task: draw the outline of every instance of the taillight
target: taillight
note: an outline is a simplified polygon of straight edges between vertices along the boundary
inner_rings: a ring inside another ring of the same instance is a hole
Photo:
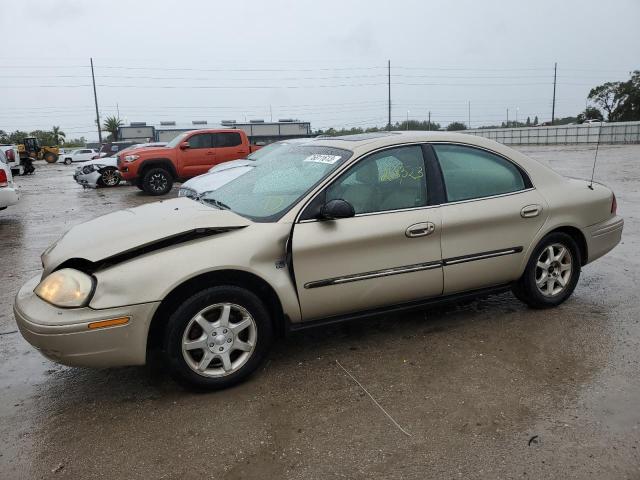
[[[15,155],[13,149],[10,149],[5,152],[6,157],[9,162],[14,162],[15,160]]]
[[[0,169],[0,187],[7,187],[8,185],[8,180],[6,172],[4,169]]]
[[[611,214],[616,215],[617,213],[617,202],[615,194],[613,192],[612,196],[613,195],[611,207]]]

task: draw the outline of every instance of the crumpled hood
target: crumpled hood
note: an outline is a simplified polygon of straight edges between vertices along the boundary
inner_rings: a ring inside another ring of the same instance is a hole
[[[186,198],[180,198],[156,202],[133,208],[118,211],[94,219],[76,226],[71,229],[41,256],[46,275],[66,261],[73,258],[85,259],[91,262],[97,262],[178,236],[205,229],[234,229],[249,226],[251,221],[230,211],[217,209]]]

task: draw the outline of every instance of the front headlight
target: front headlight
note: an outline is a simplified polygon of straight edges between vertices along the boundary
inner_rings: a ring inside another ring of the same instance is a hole
[[[99,170],[104,167],[104,165],[92,164],[90,165],[88,165],[84,166],[82,171],[84,174],[88,174]]]
[[[141,156],[134,154],[130,155],[128,155],[124,156],[124,160],[127,162],[132,162],[138,159]]]
[[[197,198],[197,193],[195,190],[188,188],[184,188],[184,187],[179,189],[178,196],[181,197],[185,197],[193,199]]]
[[[69,268],[65,268],[54,272],[49,275],[35,288],[34,293],[43,300],[55,306],[66,308],[87,306],[94,290],[95,284],[94,278],[84,273],[74,269]]]

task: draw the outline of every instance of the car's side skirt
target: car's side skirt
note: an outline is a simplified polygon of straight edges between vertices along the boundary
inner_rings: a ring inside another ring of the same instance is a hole
[[[287,332],[293,332],[321,326],[324,326],[359,319],[384,315],[403,311],[418,310],[433,305],[459,302],[463,300],[472,299],[500,293],[504,292],[510,289],[510,284],[503,284],[495,286],[442,296],[429,298],[411,302],[382,307],[354,313],[334,316],[324,318],[305,322],[293,323],[286,319],[286,328]]]

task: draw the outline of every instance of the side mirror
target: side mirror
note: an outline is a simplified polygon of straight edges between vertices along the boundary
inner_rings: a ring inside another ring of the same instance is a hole
[[[353,206],[348,202],[342,199],[333,199],[328,202],[321,208],[320,213],[320,218],[330,220],[343,218],[347,218],[355,216],[355,211]]]
[[[185,150],[190,148],[188,141],[184,141],[179,144],[179,148],[182,150]]]

